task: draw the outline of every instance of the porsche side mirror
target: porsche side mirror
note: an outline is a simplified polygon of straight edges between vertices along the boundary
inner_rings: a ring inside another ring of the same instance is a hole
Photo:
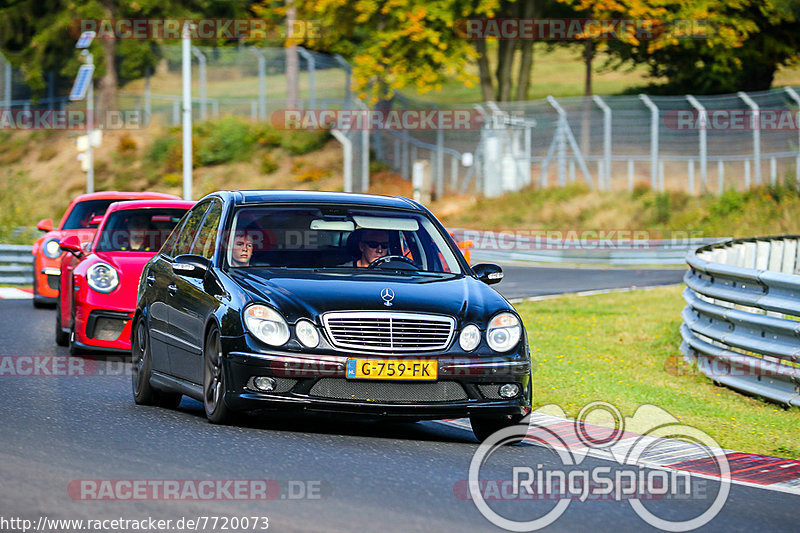
[[[63,250],[70,253],[78,258],[82,257],[84,253],[82,247],[81,243],[78,237],[73,235],[67,237],[59,243],[59,247]]]
[[[488,263],[481,263],[471,266],[472,270],[481,281],[489,285],[499,283],[504,277],[502,269],[499,265]]]
[[[172,266],[173,273],[183,276],[193,278],[200,279],[204,278],[211,265],[211,261],[204,257],[192,254],[185,254],[176,257]]]
[[[52,219],[47,218],[39,221],[36,226],[39,230],[46,232],[53,231],[54,228]]]

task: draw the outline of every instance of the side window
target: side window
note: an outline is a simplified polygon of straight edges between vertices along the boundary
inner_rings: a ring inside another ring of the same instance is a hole
[[[198,235],[190,253],[202,256],[211,260],[215,247],[216,237],[222,212],[221,202],[213,201]]]
[[[184,224],[180,234],[177,239],[175,250],[173,255],[176,256],[190,253],[195,237],[199,230],[204,216],[210,204],[211,203],[207,202],[202,204],[198,205],[193,208]]]
[[[168,237],[161,249],[161,253],[162,253],[168,256],[174,256],[173,252],[177,239],[181,232],[183,226],[188,215],[183,217],[175,227]]]

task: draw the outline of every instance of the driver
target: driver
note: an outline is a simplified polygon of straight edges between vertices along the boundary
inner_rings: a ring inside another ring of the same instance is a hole
[[[248,267],[252,256],[254,247],[254,241],[252,235],[246,231],[235,231],[234,238],[232,243],[231,258],[231,266],[236,267]]]
[[[383,230],[366,230],[361,236],[359,244],[359,248],[361,256],[356,262],[356,267],[368,267],[374,261],[389,254],[389,236],[387,232]]]

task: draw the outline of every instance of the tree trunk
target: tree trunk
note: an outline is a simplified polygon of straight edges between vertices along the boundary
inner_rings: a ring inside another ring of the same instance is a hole
[[[580,149],[584,156],[588,156],[590,149],[590,125],[592,86],[592,62],[594,55],[594,50],[593,41],[587,39],[584,44],[584,51],[583,56],[585,68],[585,90],[581,124],[581,136]]]
[[[477,39],[474,44],[479,56],[478,60],[479,74],[482,98],[483,101],[491,101],[495,100],[495,92],[487,52],[486,41],[482,39]]]
[[[296,45],[290,44],[286,49],[286,72],[287,94],[287,109],[297,109],[299,105],[299,59]],[[293,0],[287,0],[287,11],[286,20],[288,32],[293,29],[295,20],[297,15],[295,4]]]
[[[521,51],[521,59],[515,100],[520,101],[524,101],[528,99],[531,77],[533,66],[533,40],[525,40],[519,42],[519,47]],[[531,19],[536,16],[537,6],[536,0],[525,0],[519,7],[520,17],[524,19]]]

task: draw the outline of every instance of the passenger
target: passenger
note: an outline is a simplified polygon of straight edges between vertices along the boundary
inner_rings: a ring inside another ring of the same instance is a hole
[[[238,231],[235,232],[232,244],[231,257],[231,266],[236,267],[245,267],[249,266],[254,247],[254,241],[252,235],[246,231]]]
[[[149,225],[149,217],[140,215],[134,215],[130,220],[128,224],[129,232],[129,246],[128,250],[133,251],[153,251],[150,246],[148,246],[147,240]]]

